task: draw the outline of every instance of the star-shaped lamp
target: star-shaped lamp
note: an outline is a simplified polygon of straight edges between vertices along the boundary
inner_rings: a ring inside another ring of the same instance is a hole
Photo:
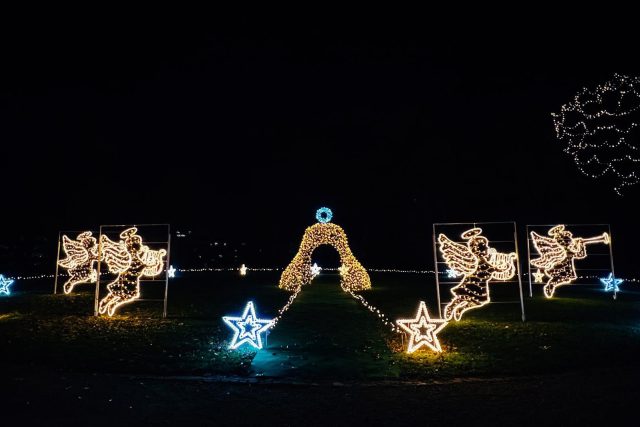
[[[316,264],[318,263],[314,263],[314,265],[310,267],[311,271],[312,277],[315,277],[321,273],[319,272],[323,269]]]
[[[625,281],[623,279],[615,278],[611,272],[607,278],[600,278],[601,283],[605,286],[604,290],[608,292],[609,291],[619,292],[619,285]]]
[[[169,279],[170,278],[175,278],[176,269],[171,265],[169,269],[167,271]]]
[[[235,349],[246,343],[258,349],[262,349],[262,343],[261,334],[265,332],[274,325],[273,319],[259,319],[256,315],[253,302],[249,300],[241,317],[224,316],[223,321],[235,332],[231,343],[229,349]]]
[[[240,275],[245,276],[247,273],[248,268],[244,265],[246,264],[242,264],[239,270],[240,271]]]
[[[449,323],[443,319],[431,319],[428,312],[425,302],[421,300],[418,311],[414,319],[401,319],[396,321],[399,327],[410,334],[407,353],[412,353],[425,345],[434,351],[439,352],[443,352],[436,334]]]
[[[447,278],[455,278],[459,276],[459,274],[453,269],[448,269],[446,270],[447,276]]]
[[[349,267],[345,265],[340,265],[342,266],[338,268],[338,270],[341,276],[345,276],[348,272],[349,271]]]
[[[543,280],[545,273],[544,273],[539,269],[538,268],[537,272],[533,273],[535,283],[543,283]]]
[[[9,279],[5,279],[3,275],[0,274],[0,294],[10,295],[10,292],[9,287],[14,281],[15,280]]]

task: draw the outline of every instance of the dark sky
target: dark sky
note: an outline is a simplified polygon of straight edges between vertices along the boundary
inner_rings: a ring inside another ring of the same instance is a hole
[[[623,264],[633,258],[626,250],[639,238],[634,207],[640,188],[630,188],[622,199],[605,183],[582,176],[556,139],[551,116],[582,87],[593,87],[609,79],[614,71],[638,76],[638,60],[628,54],[625,46],[610,47],[605,41],[575,45],[554,42],[513,40],[505,34],[489,38],[403,35],[397,32],[343,36],[315,33],[216,32],[191,26],[93,28],[89,26],[22,28],[4,40],[0,94],[3,219],[0,225],[0,241],[10,243],[21,235],[57,235],[57,230],[86,228],[97,224],[166,222],[224,238],[244,240],[268,249],[268,263],[285,264],[318,207],[326,205],[334,210],[334,221],[346,228],[357,254],[374,265],[431,267],[430,239],[432,222],[516,220],[517,224],[611,222],[616,239],[614,249]]]

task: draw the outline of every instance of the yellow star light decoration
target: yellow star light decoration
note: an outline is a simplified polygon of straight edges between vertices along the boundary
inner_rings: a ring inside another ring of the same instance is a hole
[[[140,277],[155,277],[163,271],[164,261],[163,259],[167,253],[165,249],[153,250],[142,244],[142,237],[137,234],[137,227],[131,227],[120,233],[121,240],[115,243],[105,235],[101,235],[101,245],[104,259],[111,273],[118,274],[117,278],[107,285],[108,294],[99,302],[99,313],[113,316],[117,308],[124,304],[134,301],[140,297]]]
[[[574,237],[570,231],[566,230],[564,225],[558,225],[551,228],[547,233],[549,237],[539,235],[534,230],[530,233],[534,246],[540,257],[529,261],[531,265],[543,270],[545,275],[550,278],[544,286],[544,293],[546,298],[552,298],[557,287],[572,283],[577,277],[574,260],[587,258],[586,245],[599,243],[610,244],[610,238],[608,234],[604,233],[600,236],[588,238]]]
[[[341,272],[341,286],[344,291],[358,291],[372,288],[368,273],[353,254],[349,246],[346,234],[340,226],[329,222],[333,215],[328,208],[323,208],[317,215],[319,222],[306,229],[299,249],[291,262],[282,273],[279,284],[279,288],[294,291],[310,282],[314,278],[311,268],[311,257],[314,250],[321,245],[329,245],[335,248],[339,254],[344,275]]]
[[[543,283],[544,276],[545,274],[539,269],[538,268],[537,272],[533,273],[535,283]]]
[[[419,308],[415,318],[411,319],[399,319],[396,322],[399,327],[410,335],[407,349],[407,353],[411,354],[420,348],[425,346],[436,352],[443,352],[439,341],[436,335],[449,323],[444,319],[431,319],[424,301],[420,301]]]
[[[495,248],[489,247],[489,240],[482,233],[482,228],[473,228],[462,233],[461,237],[467,241],[466,245],[452,241],[445,234],[440,234],[438,238],[440,253],[449,267],[463,277],[459,284],[450,290],[454,297],[445,308],[444,318],[449,321],[453,318],[458,322],[467,310],[481,307],[490,302],[489,281],[494,280],[506,281],[514,277],[516,273],[516,253],[498,253]]]
[[[69,275],[69,279],[64,284],[63,289],[65,294],[71,293],[77,284],[86,283],[93,283],[97,281],[97,270],[95,264],[101,261],[97,240],[90,231],[86,231],[79,234],[75,240],[71,239],[66,235],[62,235],[62,248],[67,258],[58,261],[58,265],[66,269]]]
[[[242,264],[240,268],[239,267],[240,275],[245,276],[247,273],[248,268],[244,265],[246,264]]]

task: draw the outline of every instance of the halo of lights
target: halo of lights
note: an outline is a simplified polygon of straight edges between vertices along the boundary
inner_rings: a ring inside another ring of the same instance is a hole
[[[323,223],[328,223],[332,220],[333,214],[330,208],[324,207],[322,207],[316,211],[316,218],[318,222]]]
[[[107,285],[108,294],[99,302],[99,313],[113,316],[117,308],[124,304],[130,303],[140,297],[140,277],[155,277],[163,271],[164,258],[167,253],[165,249],[153,250],[142,244],[142,237],[137,234],[137,227],[131,227],[120,233],[121,240],[117,243],[112,241],[105,235],[101,236],[102,255],[111,273],[118,274],[117,278]]]
[[[290,264],[286,267],[281,276],[279,283],[280,288],[293,291],[311,282],[313,278],[311,267],[311,257],[314,250],[321,245],[330,245],[338,251],[341,262],[341,287],[346,291],[357,291],[371,288],[371,281],[367,272],[353,254],[349,246],[346,234],[340,226],[327,222],[319,222],[309,227],[305,230],[300,247]]]
[[[545,298],[552,298],[557,287],[570,284],[578,278],[575,267],[575,259],[582,259],[587,258],[586,245],[598,243],[610,244],[610,237],[606,232],[599,236],[588,238],[574,237],[570,231],[566,230],[564,225],[558,225],[551,228],[547,233],[549,237],[539,235],[534,230],[530,233],[534,246],[541,258],[529,260],[531,265],[543,270],[545,276],[549,278],[544,287]],[[535,276],[537,281],[539,277],[539,271]]]
[[[75,241],[71,239],[66,235],[62,235],[62,247],[66,257],[57,263],[66,270],[70,277],[64,284],[63,289],[65,294],[71,293],[75,285],[82,283],[93,283],[97,281],[97,269],[95,264],[101,261],[97,239],[93,237],[91,231],[79,233]]]
[[[463,276],[460,283],[450,290],[454,298],[446,305],[444,318],[448,321],[453,318],[458,322],[461,318],[463,313],[470,309],[478,308],[490,302],[489,285],[490,280],[508,280],[516,275],[516,253],[499,253],[493,248],[489,247],[489,240],[482,233],[482,228],[473,228],[462,233],[461,237],[468,241],[466,245],[454,242],[443,234],[438,235],[439,249],[448,267]]]
[[[614,190],[621,196],[623,188],[640,182],[640,144],[638,123],[640,122],[640,78],[614,74],[612,79],[592,90],[585,88],[575,95],[572,101],[562,106],[560,113],[552,115],[558,140],[566,144],[564,151],[573,157],[574,162],[582,173],[593,178],[600,178],[608,175],[614,179]]]

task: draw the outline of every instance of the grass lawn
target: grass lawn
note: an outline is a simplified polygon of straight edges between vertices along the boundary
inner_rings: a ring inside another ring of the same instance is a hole
[[[404,352],[400,335],[392,332],[358,302],[340,290],[338,275],[323,274],[302,291],[268,338],[268,346],[259,352],[248,349],[227,350],[231,333],[221,319],[223,315],[239,314],[249,299],[254,301],[260,318],[273,318],[291,295],[277,288],[278,273],[251,272],[245,278],[233,273],[188,273],[172,281],[169,292],[169,318],[161,319],[162,304],[158,302],[139,302],[122,307],[120,313],[112,318],[93,316],[93,285],[80,285],[72,296],[46,294],[53,285],[46,281],[23,281],[14,285],[14,295],[0,299],[0,361],[7,370],[34,367],[64,372],[157,375],[244,375],[347,379],[444,379],[453,377],[523,375],[594,369],[609,365],[637,367],[640,348],[640,298],[631,293],[621,293],[617,301],[592,288],[561,289],[552,301],[538,297],[525,300],[528,322],[521,322],[519,304],[493,304],[467,313],[461,322],[451,322],[439,335],[444,354],[422,351],[409,355]],[[420,299],[426,299],[433,317],[437,316],[431,275],[372,273],[373,289],[361,294],[391,319],[414,316]]]

